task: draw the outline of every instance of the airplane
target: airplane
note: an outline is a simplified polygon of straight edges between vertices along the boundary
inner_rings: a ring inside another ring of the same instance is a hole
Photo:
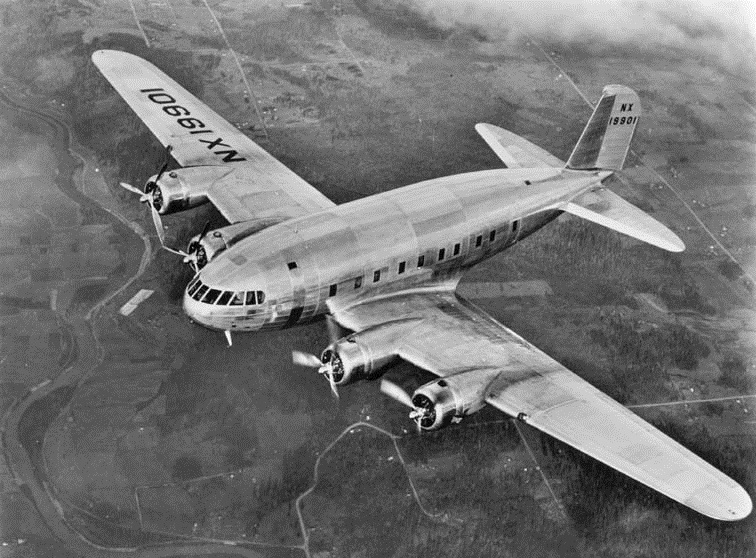
[[[566,163],[520,136],[490,124],[476,124],[476,130],[507,167],[434,178],[337,206],[152,64],[129,53],[102,49],[92,54],[93,63],[182,167],[166,173],[166,165],[147,181],[144,191],[124,183],[149,206],[162,246],[182,256],[197,271],[184,293],[183,308],[193,321],[226,334],[230,344],[231,332],[271,330],[309,322],[326,316],[333,340],[319,356],[294,351],[294,362],[317,369],[336,393],[338,387],[363,379],[377,379],[391,364],[404,360],[439,377],[409,394],[384,379],[382,391],[411,409],[410,417],[420,431],[436,430],[459,421],[489,405],[573,447],[705,516],[724,521],[744,519],[752,510],[751,497],[738,483],[597,389],[455,292],[464,271],[522,240],[566,212],[674,253],[686,248],[677,234],[602,185],[604,181],[623,166],[642,109],[638,95],[627,86],[608,84]],[[230,224],[194,237],[185,252],[165,247],[161,216],[210,202]],[[342,336],[338,328],[353,332]]]

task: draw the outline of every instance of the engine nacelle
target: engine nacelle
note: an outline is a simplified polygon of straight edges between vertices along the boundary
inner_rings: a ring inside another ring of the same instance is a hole
[[[422,430],[437,430],[453,422],[460,422],[464,417],[479,411],[485,404],[485,396],[487,388],[496,376],[501,372],[497,369],[477,369],[463,372],[435,380],[418,388],[412,396],[412,402],[418,412],[413,414]]]
[[[420,321],[418,318],[408,318],[385,323],[375,327],[350,335],[338,340],[327,347],[321,355],[321,362],[330,364],[332,368],[332,376],[335,384],[339,386],[354,382],[361,379],[368,379],[376,377],[381,369],[399,359],[395,349],[400,345],[401,337],[408,328]]]
[[[153,204],[161,215],[174,213],[196,207],[207,202],[207,190],[215,182],[233,171],[233,168],[216,166],[199,166],[182,168],[164,173],[156,183],[157,175],[152,176],[148,181],[145,187],[145,193],[152,193]]]
[[[281,219],[257,219],[233,224],[210,231],[201,238],[197,234],[189,241],[186,252],[191,255],[198,251],[197,264],[199,270],[220,253],[242,240],[266,228],[281,222]]]

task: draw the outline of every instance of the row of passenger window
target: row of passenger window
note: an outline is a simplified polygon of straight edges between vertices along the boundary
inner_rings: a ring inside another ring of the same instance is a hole
[[[187,292],[189,296],[195,300],[208,304],[236,306],[249,306],[262,304],[265,300],[265,293],[262,291],[222,291],[210,288],[201,282],[199,278],[195,278],[187,287]]]
[[[437,261],[440,262],[446,260],[446,248],[439,248]],[[404,274],[406,270],[406,261],[401,261],[398,265],[397,274],[400,275]],[[483,234],[478,234],[475,240],[475,248],[482,248],[483,240]],[[455,243],[452,252],[452,257],[458,256],[461,251],[461,243]],[[338,284],[331,284],[329,290],[329,297],[336,296],[338,289]],[[358,289],[362,287],[363,277],[359,276],[354,279],[354,289]],[[417,262],[417,268],[422,268],[425,264],[425,255],[419,255]],[[381,278],[381,270],[374,270],[373,279],[373,283],[379,282]],[[490,231],[489,235],[489,242],[492,243],[496,240],[496,229]],[[512,224],[512,230],[515,234],[518,228],[519,222],[515,220]],[[289,268],[292,269],[290,263]]]

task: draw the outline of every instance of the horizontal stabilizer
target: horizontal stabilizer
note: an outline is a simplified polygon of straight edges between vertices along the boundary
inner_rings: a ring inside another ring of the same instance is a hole
[[[476,130],[508,168],[534,168],[553,167],[562,168],[565,163],[543,149],[515,134],[499,127],[484,123],[479,123],[475,125]]]
[[[564,211],[604,226],[670,252],[682,252],[685,248],[683,241],[673,232],[640,209],[609,190],[602,188],[581,195],[559,207]]]

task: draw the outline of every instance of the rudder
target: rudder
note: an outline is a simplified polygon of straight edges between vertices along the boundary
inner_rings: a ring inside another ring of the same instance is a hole
[[[623,166],[641,111],[641,107],[638,95],[630,88],[620,85],[606,85],[603,90],[601,98],[596,106],[590,119],[572,153],[565,168],[579,170],[620,170]]]

